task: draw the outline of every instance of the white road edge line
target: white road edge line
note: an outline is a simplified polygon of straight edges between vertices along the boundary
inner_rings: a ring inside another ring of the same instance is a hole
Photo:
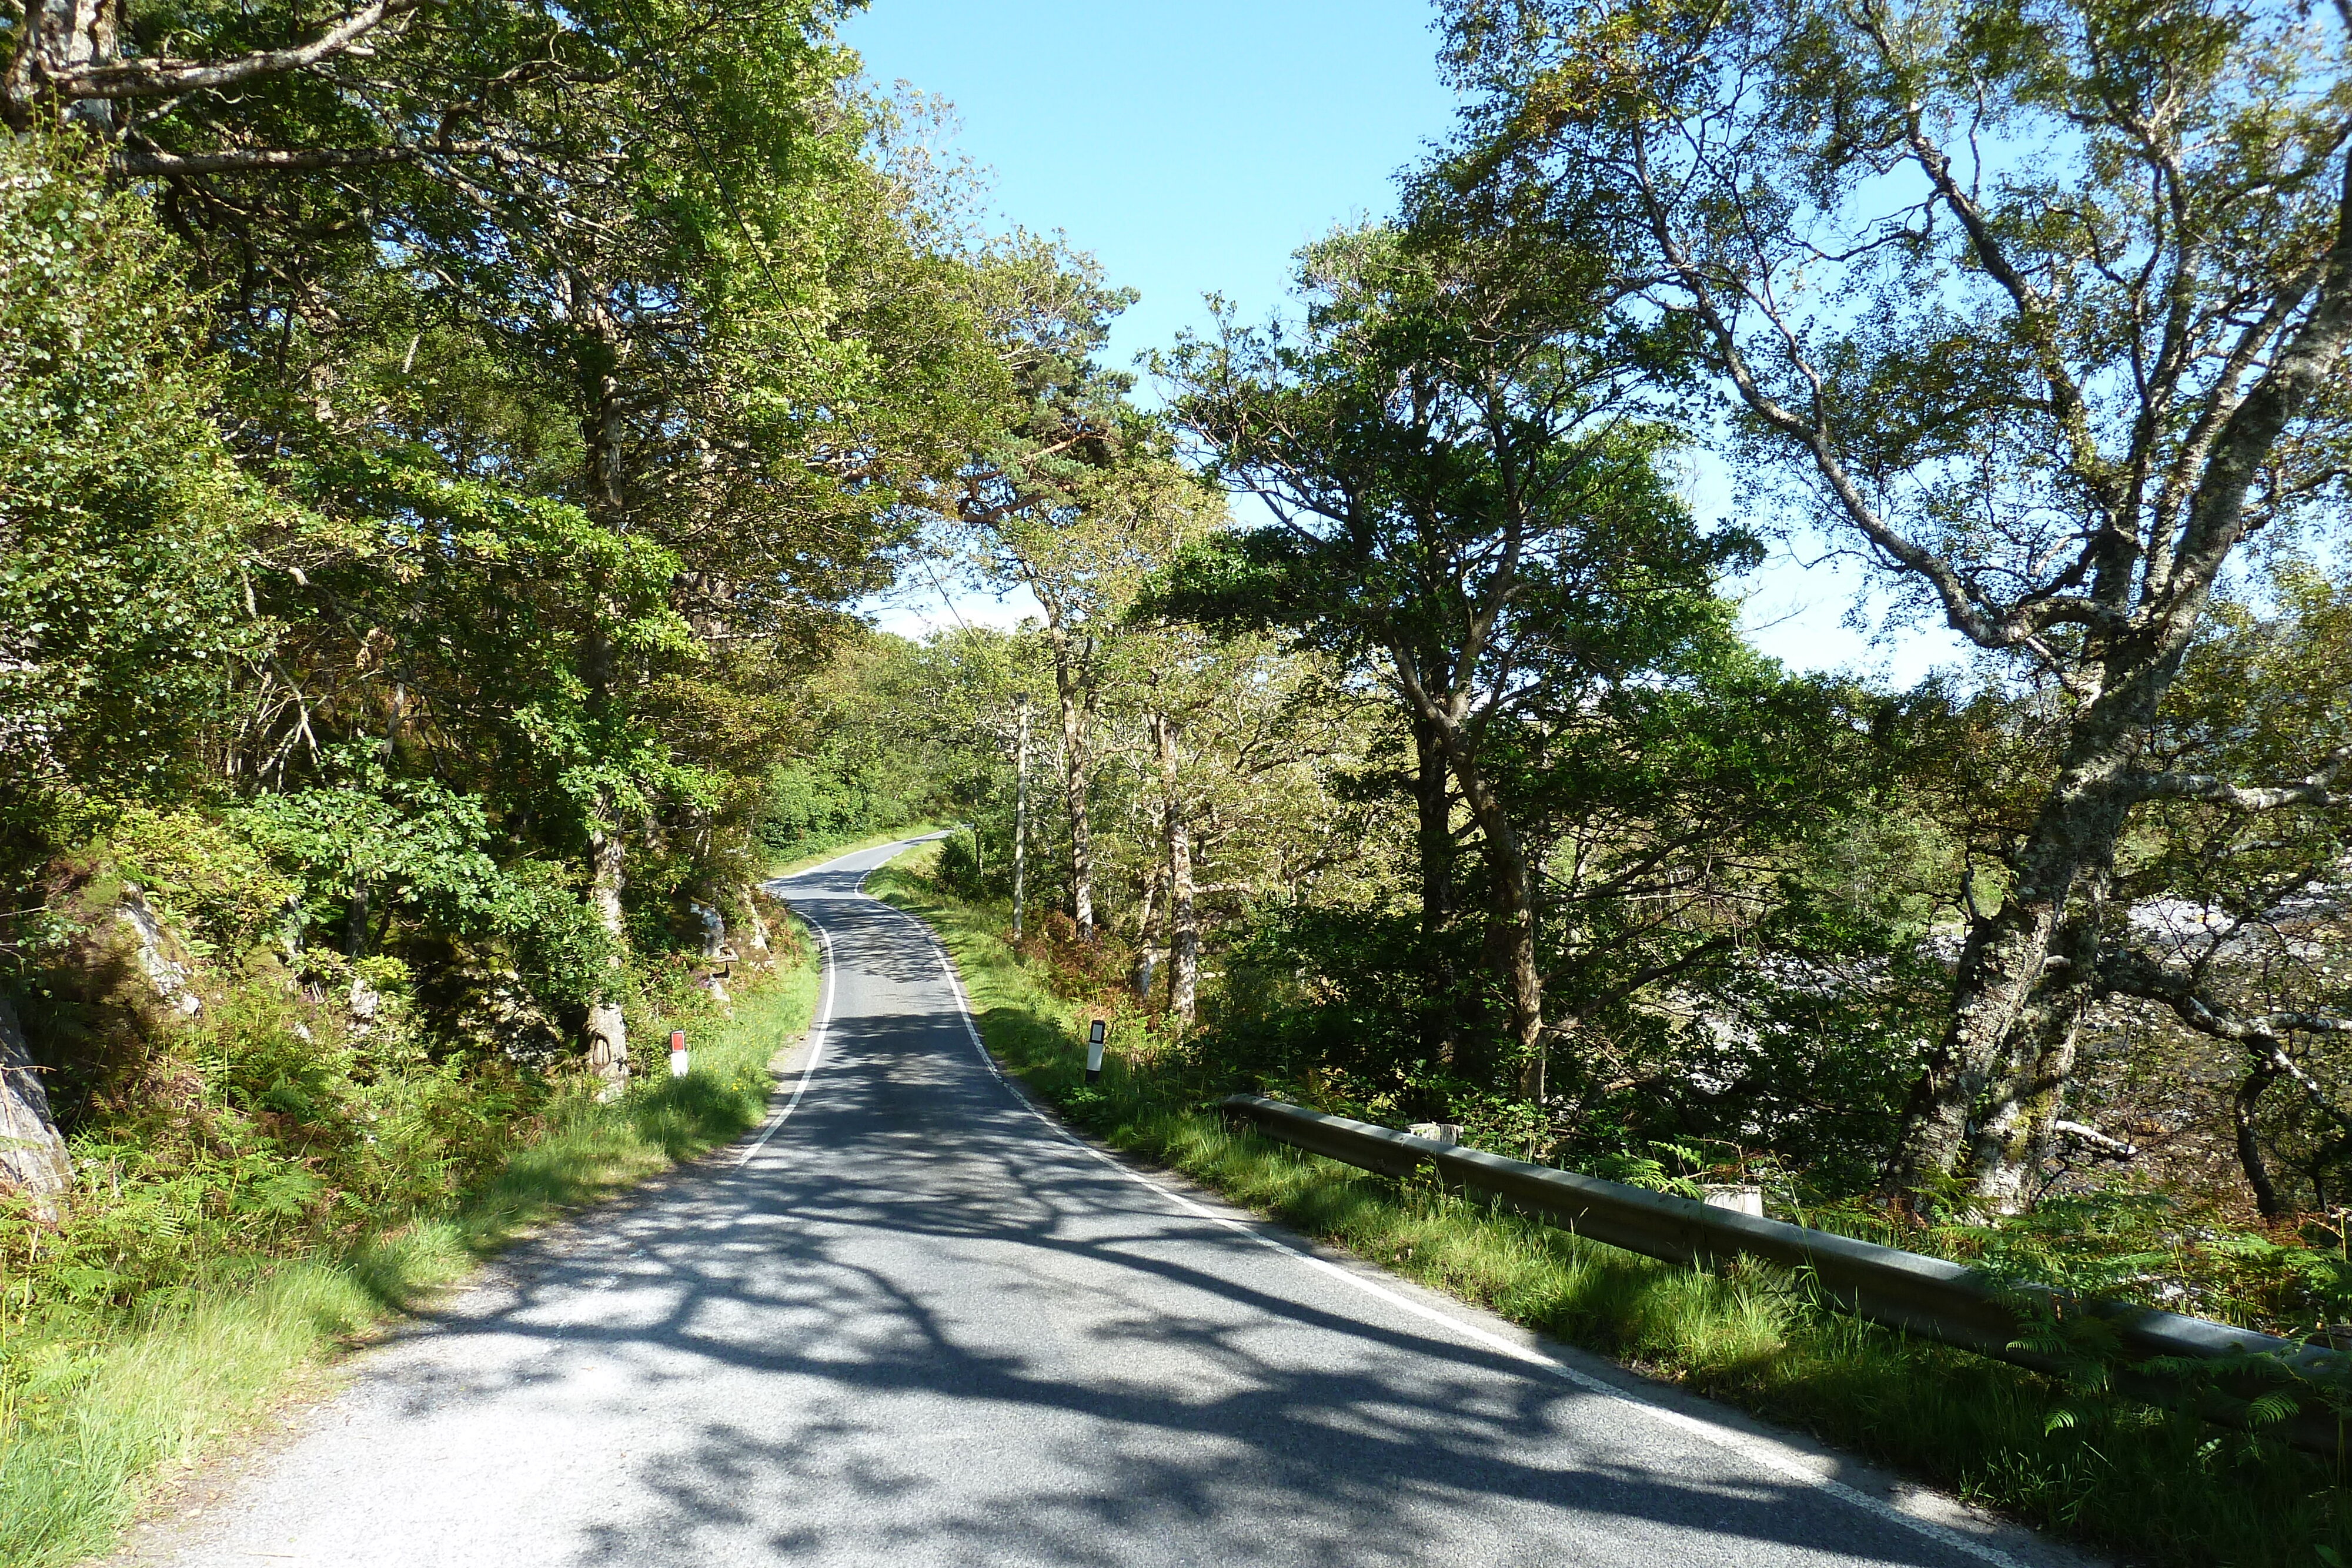
[[[811,918],[806,922],[818,937],[824,967],[824,977],[817,1013],[809,1031],[810,1052],[790,1099],[770,1122],[758,1139],[735,1163],[739,1170],[759,1153],[796,1108],[822,1063],[835,998],[836,967],[829,936],[818,922]]]
[[[1667,1425],[1788,1479],[1816,1490],[1994,1568],[2027,1568],[2018,1558],[1935,1521],[1918,1517],[1791,1459],[1731,1428],[1649,1401],[1533,1349],[1400,1294],[1338,1265],[1276,1239],[1249,1224],[1221,1215],[1150,1180],[1069,1132],[1022,1095],[1013,1097],[1057,1137],[1181,1209],[1228,1228],[1414,1316],[1441,1325],[1472,1341],[1546,1371],[1591,1394],[1628,1405]],[[872,900],[921,931],[933,948],[955,998],[967,1036],[992,1076],[1003,1082],[1003,1073],[987,1051],[975,1025],[964,989],[940,939],[926,923],[877,899]]]

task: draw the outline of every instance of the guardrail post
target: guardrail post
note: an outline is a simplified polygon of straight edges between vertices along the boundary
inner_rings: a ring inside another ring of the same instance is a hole
[[[1725,1183],[1721,1184],[1701,1184],[1702,1200],[1709,1207],[1727,1209],[1760,1218],[1765,1217],[1761,1185],[1747,1183]]]

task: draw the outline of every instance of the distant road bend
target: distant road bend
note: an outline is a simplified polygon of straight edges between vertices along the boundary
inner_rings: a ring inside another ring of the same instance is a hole
[[[415,1568],[574,1564],[1073,1565],[1260,1564],[1995,1565],[2078,1562],[2022,1531],[1991,1525],[1861,1469],[1346,1260],[1335,1260],[1076,1141],[1031,1106],[986,1061],[943,953],[924,926],[859,891],[898,845],[852,854],[775,886],[822,934],[830,961],[816,1030],[790,1065],[769,1122],[735,1149],[512,1252],[446,1311],[362,1360],[352,1381],[194,1521],[166,1526],[138,1556],[205,1567],[272,1562]]]

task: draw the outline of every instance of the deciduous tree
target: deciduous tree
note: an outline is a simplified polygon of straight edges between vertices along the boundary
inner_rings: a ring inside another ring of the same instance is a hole
[[[1896,1186],[1927,1185],[1965,1166],[1988,1198],[2017,1203],[2040,1166],[2106,942],[2119,931],[2115,859],[2135,815],[2151,801],[2197,800],[2249,810],[2335,799],[2349,753],[2323,744],[2273,773],[2184,773],[2152,760],[2147,743],[2219,583],[2252,538],[2284,539],[2340,507],[2347,402],[2341,357],[2352,328],[2352,97],[2341,7],[2246,7],[2207,1],[2002,0],[1982,5],[1457,1],[1447,11],[1455,71],[1475,99],[1453,182],[1497,222],[1575,212],[1579,232],[1614,236],[1617,285],[1640,319],[1687,334],[1714,365],[1756,475],[1963,636],[2052,684],[2069,716],[2032,817],[2008,846],[2005,887],[1970,916],[1948,1031],[1914,1096],[1888,1175]]]

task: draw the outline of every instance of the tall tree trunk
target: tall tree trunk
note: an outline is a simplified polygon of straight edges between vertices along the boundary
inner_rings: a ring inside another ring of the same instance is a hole
[[[615,983],[623,966],[621,949],[625,939],[621,897],[625,883],[624,846],[608,801],[600,800],[590,842],[592,878],[589,899],[600,925],[614,946],[605,963]],[[585,1030],[591,1070],[607,1082],[607,1093],[615,1092],[629,1078],[628,1041],[625,1016],[617,998],[607,991],[591,1006]]]
[[[606,528],[621,528],[627,519],[623,470],[625,420],[620,381],[628,346],[605,299],[585,275],[573,270],[567,277],[568,293],[574,318],[589,329],[594,348],[584,353],[578,368],[582,402],[581,428],[588,507]]]
[[[1542,1099],[1548,1089],[1536,873],[1505,803],[1486,775],[1464,720],[1468,694],[1458,691],[1439,696],[1409,673],[1417,667],[1412,647],[1391,644],[1402,687],[1414,718],[1434,735],[1483,841],[1481,852],[1488,873],[1491,921],[1488,947],[1490,966],[1508,1008],[1512,1066],[1518,1092],[1528,1098]]]
[[[1090,820],[1090,760],[1087,730],[1092,706],[1086,678],[1066,631],[1058,625],[1058,617],[1049,617],[1048,634],[1055,656],[1056,688],[1064,745],[1066,805],[1069,819],[1072,866],[1072,915],[1079,941],[1092,943],[1096,938]]]
[[[583,400],[582,434],[588,509],[606,528],[618,530],[627,524],[623,469],[625,430],[619,374],[627,347],[604,298],[583,274],[572,272],[567,280],[575,317],[592,329],[597,347],[579,365]],[[621,898],[625,883],[625,846],[609,792],[600,793],[590,826],[591,907],[613,946],[606,963],[612,980],[617,983],[626,941]],[[590,1069],[606,1081],[606,1096],[616,1094],[630,1076],[625,1016],[610,988],[591,1006],[585,1030]],[[613,643],[605,630],[606,606],[604,584],[597,584],[597,600],[583,658],[583,674],[596,706],[609,706],[617,674]]]
[[[72,1185],[72,1166],[65,1142],[56,1124],[18,1017],[9,1000],[0,996],[0,1186],[25,1194],[34,1213],[44,1221],[56,1221]]]
[[[19,133],[33,130],[44,113],[59,112],[95,134],[109,135],[115,130],[116,119],[110,100],[90,98],[58,103],[43,101],[55,96],[56,74],[119,59],[120,5],[104,0],[28,0],[16,32],[4,86],[0,88],[0,120]]]
[[[2019,1053],[1997,1077],[1972,1145],[1973,1191],[2002,1213],[2019,1212],[2032,1201],[2055,1145],[2055,1125],[2072,1074],[2082,1027],[2095,995],[2092,984],[2104,912],[2104,878],[2086,889],[2080,906],[2061,923],[2044,963],[2043,977],[2019,1018],[2012,1047]]]
[[[1454,874],[1450,781],[1443,740],[1434,724],[1416,717],[1412,722],[1416,769],[1417,842],[1420,879],[1421,930],[1426,994],[1420,1035],[1426,1060],[1461,1071],[1467,1064],[1456,1061],[1459,1041],[1457,973],[1450,946]]]
[[[2279,1067],[2265,1059],[2253,1061],[2233,1094],[2231,1110],[2236,1152],[2243,1173],[2253,1194],[2259,1212],[2264,1218],[2278,1219],[2287,1212],[2271,1176],[2260,1144],[2257,1119],[2261,1099],[2281,1072]]]
[[[372,881],[364,875],[355,878],[347,911],[344,947],[346,956],[355,960],[365,956],[367,948],[368,927],[372,910]]]
[[[1510,1013],[1510,1030],[1517,1061],[1517,1089],[1525,1099],[1542,1100],[1548,1092],[1548,1053],[1542,1017],[1543,997],[1537,946],[1536,911],[1528,871],[1515,831],[1507,822],[1493,825],[1481,821],[1487,856],[1499,967]]]
[[[1997,911],[1973,918],[1961,955],[1948,1028],[1911,1093],[1887,1173],[1891,1189],[1920,1189],[1957,1171],[1971,1151],[1990,1160],[1974,1172],[1977,1189],[1998,1201],[2023,1186],[2023,1161],[2035,1148],[2046,1148],[2084,1014],[2104,894],[2131,801],[2127,780],[2179,661],[2179,649],[2143,648],[2112,653],[2105,664],[2106,685],[2076,719],[2053,786],[2012,863],[2012,884]],[[1972,1142],[1971,1131],[1990,1129],[1975,1115],[1989,1093],[2000,1134]]]
[[[1189,830],[1181,792],[1178,747],[1179,728],[1167,716],[1155,716],[1154,726],[1162,789],[1162,814],[1169,883],[1169,1014],[1188,1029],[1195,1018],[1199,948]]]
[[[1018,730],[1016,752],[1016,795],[1013,857],[1013,937],[1017,944],[1024,935],[1027,827],[1027,768],[1030,741],[1030,706],[1025,694],[1016,698]]]
[[[1159,896],[1169,879],[1164,864],[1144,876],[1139,904],[1136,940],[1137,955],[1130,977],[1131,988],[1139,1004],[1148,1002],[1152,989],[1156,960],[1152,941]]]
[[[1533,873],[1515,825],[1455,727],[1441,727],[1454,776],[1481,834],[1483,857],[1487,868],[1496,976],[1507,1002],[1517,1087],[1524,1097],[1541,1100],[1548,1089],[1541,974],[1538,948],[1538,914]]]

